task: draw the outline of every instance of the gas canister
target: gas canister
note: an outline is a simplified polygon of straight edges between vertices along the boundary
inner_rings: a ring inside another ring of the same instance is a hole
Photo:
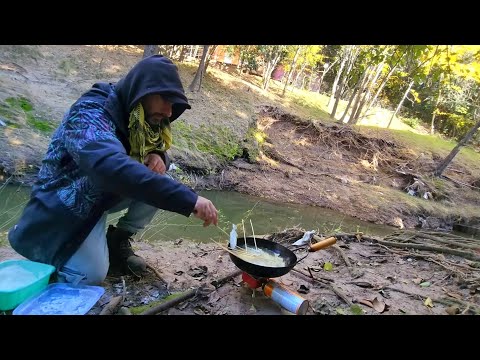
[[[297,293],[286,288],[277,282],[270,278],[263,286],[263,290],[264,294],[286,310],[297,315],[303,315],[307,312],[309,303]]]

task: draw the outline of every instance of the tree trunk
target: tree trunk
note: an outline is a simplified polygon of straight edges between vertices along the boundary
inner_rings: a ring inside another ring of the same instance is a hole
[[[337,61],[338,63],[338,59],[336,59],[329,67],[322,72],[322,76],[320,82],[319,91],[317,92],[321,93],[321,88],[324,78],[324,77],[329,70],[333,68],[333,66]]]
[[[212,45],[210,49],[208,55],[205,66],[204,71],[204,73],[206,73],[208,66],[210,62],[211,58],[215,52],[216,49],[218,45]]]
[[[179,62],[183,62],[186,54],[187,47],[186,45],[182,45],[182,47],[180,51],[180,53]]]
[[[436,111],[441,98],[441,85],[443,78],[443,72],[440,77],[439,85],[439,89],[438,94],[435,105],[433,110],[431,123],[431,127],[430,134],[433,135],[435,130],[434,123],[436,115]]]
[[[316,74],[315,73],[313,69],[311,67],[310,72],[309,86],[308,90],[312,92],[315,85],[316,79],[314,82],[314,78]]]
[[[371,95],[371,90],[377,81],[384,66],[384,62],[383,62],[378,65],[378,66],[377,70],[371,81],[367,82],[367,87],[366,92],[358,108],[354,117],[354,122],[357,123],[358,121],[362,116],[362,110],[365,105],[368,101]]]
[[[297,83],[298,85],[298,80],[303,74],[307,65],[307,61],[305,60],[302,64],[301,68],[296,77],[295,81],[293,82],[292,83],[293,86],[298,88]]]
[[[175,45],[171,45],[168,49],[168,56],[171,60],[172,59],[174,55],[176,45],[175,47]]]
[[[355,93],[356,96],[354,105],[353,105],[350,117],[347,123],[352,124],[354,120],[354,116],[358,107],[364,86],[368,76],[370,72],[370,65],[364,72],[358,82],[357,85]]]
[[[159,50],[159,46],[157,45],[146,45],[144,46],[144,50],[143,57],[141,58],[145,58],[152,55],[158,54]]]
[[[349,59],[349,65],[346,71],[341,79],[340,83],[337,88],[337,91],[335,95],[335,102],[332,109],[331,113],[330,118],[334,119],[339,102],[341,98],[342,92],[348,79],[348,76],[352,68],[355,58],[354,51],[353,53],[354,48],[352,48],[349,54],[350,58]]]
[[[207,57],[209,45],[204,45],[203,50],[202,58],[194,78],[192,82],[189,87],[189,90],[193,92],[195,91],[199,91],[201,87],[201,83],[204,72],[206,57]]]
[[[272,72],[280,59],[281,54],[281,50],[279,49],[273,49],[272,48],[271,53],[268,57],[268,60],[266,68],[264,72],[264,77],[263,90],[268,91],[269,86]]]
[[[400,109],[404,101],[411,89],[414,83],[414,81],[412,80],[409,85],[406,92],[405,93],[392,116],[387,127],[389,129],[394,118]]]
[[[355,125],[357,122],[357,114],[365,95],[365,91],[368,86],[369,83],[372,76],[372,70],[370,65],[369,67],[366,71],[369,73],[364,77],[363,81],[360,86],[354,106],[352,107],[352,111],[349,119],[348,124]]]
[[[343,123],[350,107],[357,93],[360,81],[360,79],[355,86],[351,96],[342,116],[339,121],[341,123]]]
[[[283,97],[284,96],[288,85],[295,66],[296,64],[297,59],[300,52],[301,46],[298,46],[293,59],[290,66],[290,69],[286,78],[286,79],[282,94],[281,96]]]
[[[328,110],[331,106],[335,97],[337,88],[338,82],[345,66],[349,53],[346,51],[343,57],[341,62],[340,67],[334,80],[334,82],[332,88],[332,92],[329,101],[327,105]]]
[[[382,82],[379,87],[372,100],[370,101],[368,106],[365,112],[367,114],[370,109],[375,103],[379,95],[388,81],[388,80],[393,73],[393,72],[398,65],[398,64],[392,68],[382,81]]]
[[[458,143],[455,147],[450,153],[441,163],[437,168],[434,173],[435,176],[439,177],[450,163],[459,151],[461,147],[465,145],[474,135],[476,132],[480,127],[480,119],[475,125]],[[475,110],[474,117],[475,119],[477,110]]]
[[[195,60],[199,49],[199,45],[196,45],[195,48],[193,56],[193,57]]]

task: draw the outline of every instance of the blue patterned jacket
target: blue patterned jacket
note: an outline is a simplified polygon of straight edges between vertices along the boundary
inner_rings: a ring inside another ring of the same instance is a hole
[[[171,120],[175,120],[189,106],[175,66],[165,57],[153,56],[139,62],[118,84],[97,83],[77,101],[72,106],[53,135],[29,200],[18,223],[9,231],[8,237],[11,245],[18,253],[33,261],[51,264],[59,269],[73,255],[98,221],[102,214],[125,197],[142,201],[158,208],[189,216],[193,210],[198,196],[193,190],[169,177],[155,173],[129,156],[128,131],[127,127],[129,114],[141,97],[153,93],[160,93],[174,103]]]

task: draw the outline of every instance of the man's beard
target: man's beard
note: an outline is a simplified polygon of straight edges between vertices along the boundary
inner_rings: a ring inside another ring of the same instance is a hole
[[[150,116],[148,117],[146,117],[146,121],[150,127],[154,130],[159,130],[161,127],[165,120],[165,118],[162,118],[159,122],[157,119],[159,118]]]

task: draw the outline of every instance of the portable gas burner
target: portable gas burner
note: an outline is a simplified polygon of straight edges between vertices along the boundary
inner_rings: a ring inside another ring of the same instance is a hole
[[[249,262],[237,256],[233,252],[229,252],[230,257],[233,262],[242,271],[242,279],[252,290],[262,288],[264,294],[286,310],[299,315],[305,314],[308,308],[308,301],[303,298],[297,293],[288,289],[271,278],[283,276],[289,272],[298,262],[297,257],[294,252],[283,246],[275,242],[263,239],[254,239],[253,237],[237,238],[237,246],[244,247],[246,242],[249,247],[272,251],[280,256],[285,261],[285,266],[281,267],[267,267]]]

